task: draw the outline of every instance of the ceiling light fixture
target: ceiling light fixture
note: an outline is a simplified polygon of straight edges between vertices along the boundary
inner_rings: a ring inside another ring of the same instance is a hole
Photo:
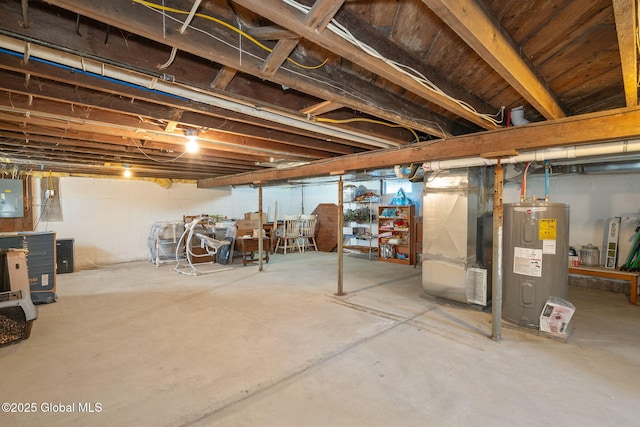
[[[195,153],[198,151],[199,147],[197,142],[198,134],[198,130],[196,129],[185,129],[184,132],[188,140],[186,147],[187,152],[191,153]]]
[[[123,164],[124,172],[123,171],[123,176],[126,178],[130,178],[132,175],[131,169],[130,171],[131,166],[127,164]]]

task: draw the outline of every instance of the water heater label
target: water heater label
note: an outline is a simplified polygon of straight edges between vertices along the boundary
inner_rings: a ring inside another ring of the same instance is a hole
[[[544,240],[543,242],[543,246],[542,250],[543,254],[547,254],[554,255],[556,254],[556,240]]]
[[[516,274],[538,277],[542,277],[542,257],[543,253],[542,249],[514,247],[514,259],[513,272]]]
[[[541,218],[539,221],[539,240],[557,240],[557,219],[551,218]]]

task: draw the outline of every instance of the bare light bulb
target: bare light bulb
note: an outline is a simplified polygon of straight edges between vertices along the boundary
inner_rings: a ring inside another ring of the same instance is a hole
[[[130,178],[132,175],[131,171],[129,169],[125,169],[124,173],[123,174],[124,177],[126,178]]]
[[[187,152],[191,153],[195,153],[198,151],[199,147],[195,136],[189,136],[188,139],[189,140],[186,146],[186,148]]]

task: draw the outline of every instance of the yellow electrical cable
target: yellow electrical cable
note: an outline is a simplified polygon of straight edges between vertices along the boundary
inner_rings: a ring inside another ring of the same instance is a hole
[[[411,132],[415,138],[415,142],[418,142],[419,140],[418,134],[412,129],[406,126],[402,125],[395,124],[382,121],[364,118],[360,118],[344,119],[340,120],[336,119],[320,118],[314,118],[315,121],[322,122],[340,124],[355,122],[365,122],[384,125],[390,127],[403,128]]]
[[[273,50],[256,39],[247,33],[223,21],[211,16],[199,13],[195,13],[194,16],[209,20],[225,27],[237,33],[246,38],[261,48],[271,53]],[[190,12],[156,4],[145,0],[132,0],[133,3],[137,3],[151,8],[174,13],[188,15]],[[313,70],[321,68],[328,62],[328,58],[324,60],[321,64],[314,66],[305,66],[288,57],[287,60],[298,67],[309,70]]]

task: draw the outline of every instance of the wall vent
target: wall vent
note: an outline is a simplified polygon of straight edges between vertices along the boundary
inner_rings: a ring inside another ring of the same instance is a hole
[[[466,272],[466,293],[467,301],[470,303],[486,306],[487,304],[486,297],[487,299],[487,270],[479,268],[468,268]]]

